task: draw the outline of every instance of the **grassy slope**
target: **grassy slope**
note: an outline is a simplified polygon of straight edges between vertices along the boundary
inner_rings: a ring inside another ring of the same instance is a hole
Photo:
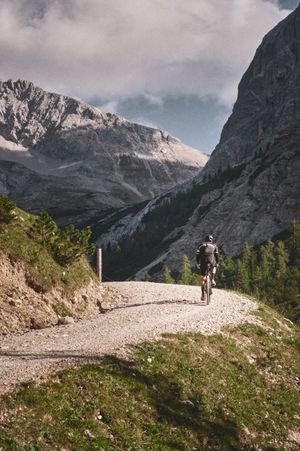
[[[263,305],[258,312],[263,325],[244,325],[210,337],[197,334],[169,335],[159,342],[142,344],[133,351],[129,361],[109,356],[99,363],[61,372],[39,387],[25,385],[18,393],[3,397],[0,406],[0,448],[7,450],[52,450],[57,449],[80,450],[207,450],[298,449],[292,438],[297,432],[299,399],[297,389],[299,382],[299,341],[298,330],[282,317],[267,307]]]
[[[12,260],[16,260],[24,262],[26,268],[30,275],[29,283],[38,290],[45,291],[50,289],[54,286],[60,286],[67,292],[72,292],[77,288],[85,285],[95,276],[90,266],[86,260],[82,259],[67,267],[63,267],[56,263],[46,249],[40,244],[31,239],[27,232],[33,223],[35,217],[16,207],[17,216],[9,224],[3,225],[0,230],[0,250],[9,255]]]

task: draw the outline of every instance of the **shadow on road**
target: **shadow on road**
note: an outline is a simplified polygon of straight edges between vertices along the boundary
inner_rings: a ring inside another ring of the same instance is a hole
[[[138,307],[148,305],[157,305],[178,304],[190,305],[199,306],[206,306],[206,302],[200,300],[196,302],[197,301],[192,301],[185,299],[180,299],[176,300],[165,300],[149,302],[131,304],[127,305],[127,304],[120,305],[107,310],[110,311],[129,308]]]
[[[79,354],[74,351],[62,351],[54,350],[46,352],[38,353],[31,352],[11,351],[0,351],[0,357],[11,357],[20,358],[23,360],[32,360],[55,359],[64,360],[68,359],[80,361],[92,362],[99,361],[103,360],[103,354],[101,355],[94,354],[94,355]]]

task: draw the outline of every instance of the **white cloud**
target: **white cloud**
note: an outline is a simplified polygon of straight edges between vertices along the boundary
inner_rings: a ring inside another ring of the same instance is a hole
[[[162,107],[164,102],[163,103],[163,98],[159,96],[151,94],[144,94],[144,97],[148,104],[158,107]]]
[[[140,117],[132,118],[132,122],[142,125],[143,125],[150,128],[159,129],[160,127],[155,123],[143,117],[139,116]]]
[[[118,108],[119,102],[115,100],[113,100],[105,103],[99,106],[99,109],[105,112],[109,112],[115,114],[119,113],[118,112]]]
[[[143,95],[151,102],[158,104],[165,95],[182,95],[213,96],[221,103],[229,105],[235,99],[237,83],[250,61],[264,34],[288,14],[288,10],[281,10],[275,3],[264,0],[179,0],[23,0],[0,0],[0,54],[1,60],[0,79],[23,78],[31,80],[44,88],[84,98],[96,97],[113,100]]]

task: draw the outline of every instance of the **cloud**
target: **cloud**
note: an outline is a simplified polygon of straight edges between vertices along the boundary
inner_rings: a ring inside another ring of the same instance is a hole
[[[146,126],[147,127],[155,129],[159,129],[160,127],[155,123],[154,122],[147,119],[143,117],[139,116],[140,117],[134,117],[132,118],[132,122],[142,125]]]
[[[99,109],[103,111],[108,112],[115,114],[119,113],[118,112],[118,110],[119,102],[115,100],[111,101],[109,101],[105,103],[100,105],[99,108]]]
[[[1,0],[0,13],[0,51],[1,63],[0,78],[26,78],[47,89],[61,92],[87,99],[97,97],[109,101],[145,95],[149,102],[159,105],[164,97],[170,95],[181,95],[212,96],[224,105],[230,105],[235,98],[238,81],[248,65],[264,34],[287,15],[288,11],[280,9],[277,3],[264,0],[169,0],[84,0]]]

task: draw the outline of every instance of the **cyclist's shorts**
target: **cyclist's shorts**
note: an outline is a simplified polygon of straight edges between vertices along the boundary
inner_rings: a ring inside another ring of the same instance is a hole
[[[217,266],[216,261],[213,255],[210,255],[208,259],[209,260],[204,259],[200,261],[200,275],[203,276],[206,274],[208,264],[210,264],[212,268],[216,266]]]
[[[200,265],[200,274],[201,276],[205,276],[206,274],[207,269],[207,265]]]

